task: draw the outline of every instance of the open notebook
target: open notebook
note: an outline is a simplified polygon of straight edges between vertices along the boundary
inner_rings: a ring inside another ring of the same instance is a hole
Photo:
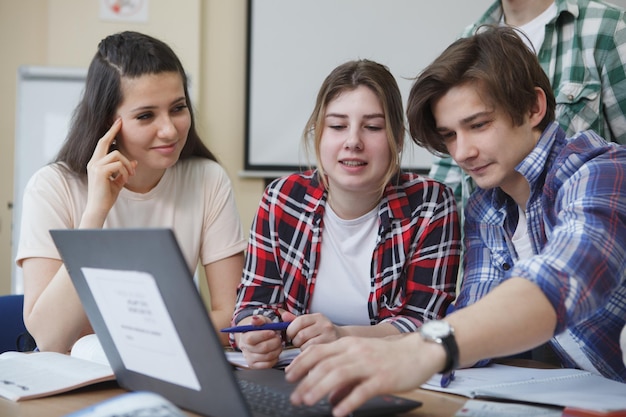
[[[626,416],[626,384],[618,382],[579,369],[546,369],[528,368],[496,364],[485,367],[462,369],[455,371],[455,378],[448,387],[442,389],[437,378],[432,379],[421,387],[425,389],[462,395],[471,398],[496,399],[549,405],[597,412],[599,417],[603,413],[614,415]]]
[[[85,310],[121,386],[129,390],[156,392],[181,407],[205,415],[218,417],[247,416],[292,416],[304,411],[313,415],[331,415],[329,403],[320,403],[319,407],[293,408],[287,399],[294,386],[286,382],[283,371],[276,369],[254,370],[236,370],[226,359],[224,351],[172,231],[168,229],[99,229],[95,230],[52,230],[51,234],[83,304]],[[420,406],[419,402],[394,396],[381,396],[373,399],[355,412],[355,416],[378,416],[404,412]]]

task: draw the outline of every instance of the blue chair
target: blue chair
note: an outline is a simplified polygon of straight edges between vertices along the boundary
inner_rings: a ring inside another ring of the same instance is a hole
[[[24,337],[27,333],[23,320],[23,311],[24,295],[4,295],[0,296],[0,352],[21,350],[18,341]]]

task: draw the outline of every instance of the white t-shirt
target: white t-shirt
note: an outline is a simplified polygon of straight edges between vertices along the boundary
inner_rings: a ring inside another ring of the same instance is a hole
[[[104,224],[104,228],[137,228],[164,227],[173,229],[191,272],[195,271],[199,261],[204,265],[231,256],[244,250],[246,245],[229,178],[223,168],[216,162],[202,158],[181,160],[167,170],[157,185],[147,193],[142,194],[122,189]],[[78,226],[87,203],[87,182],[65,171],[57,163],[43,167],[35,173],[26,186],[24,195],[21,230],[16,260],[19,266],[25,258],[36,257],[61,259],[48,230],[53,229],[72,229]]]
[[[543,43],[545,36],[545,25],[553,19],[557,14],[558,9],[557,8],[556,3],[553,2],[546,10],[529,22],[523,25],[518,27],[527,37],[522,36],[524,43],[536,54],[540,49]],[[501,25],[505,25],[504,16],[501,21]]]
[[[526,259],[532,257],[533,255],[532,245],[528,234],[526,216],[524,210],[518,205],[518,223],[516,229],[512,238],[512,242],[514,246],[518,256],[518,260]]]
[[[319,266],[309,311],[322,313],[337,325],[371,325],[368,309],[371,286],[371,270],[372,258],[378,234],[378,207],[358,218],[349,220],[342,219],[327,205],[324,216],[324,225]]]

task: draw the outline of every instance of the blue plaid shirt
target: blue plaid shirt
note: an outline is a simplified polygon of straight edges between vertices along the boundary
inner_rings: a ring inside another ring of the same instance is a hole
[[[557,314],[557,334],[569,328],[582,350],[597,370],[607,377],[626,383],[626,372],[619,344],[619,335],[626,322],[626,146],[608,143],[591,131],[582,132],[569,140],[557,123],[552,123],[543,133],[536,147],[515,169],[529,181],[531,192],[526,211],[529,236],[535,256],[518,262],[511,240],[518,221],[518,209],[516,203],[498,188],[487,190],[477,189],[468,201],[464,230],[465,238],[464,279],[456,305],[460,309],[477,301],[502,282],[511,277],[522,277],[537,284],[549,299]],[[555,348],[565,366],[576,367],[570,357],[555,344]]]

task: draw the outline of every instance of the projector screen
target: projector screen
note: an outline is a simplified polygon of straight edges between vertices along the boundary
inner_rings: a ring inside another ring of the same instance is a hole
[[[12,229],[12,261],[16,258],[20,233],[23,192],[31,176],[40,168],[53,161],[67,134],[73,112],[82,95],[87,72],[85,68],[30,66],[21,66],[18,70],[17,79],[14,186]],[[12,262],[12,292],[22,294],[23,290],[22,270]]]
[[[464,28],[475,20],[492,4],[492,0],[249,0],[247,120],[244,176],[270,177],[307,168],[314,163],[314,155],[307,156],[303,151],[302,130],[313,108],[318,90],[324,78],[338,65],[349,60],[367,58],[387,65],[400,86],[405,105],[413,78],[461,34]],[[402,166],[423,173],[430,167],[432,156],[425,150],[414,145],[407,136]]]

